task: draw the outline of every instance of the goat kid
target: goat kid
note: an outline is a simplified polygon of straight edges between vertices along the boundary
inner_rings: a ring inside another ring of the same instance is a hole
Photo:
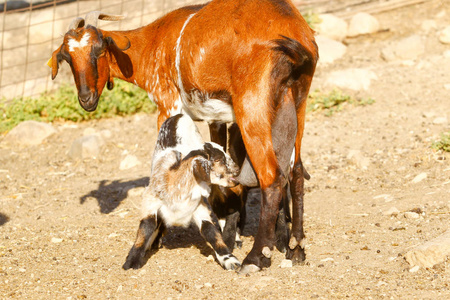
[[[305,259],[303,219],[304,170],[301,158],[301,149],[305,118],[306,102],[318,58],[318,49],[314,39],[314,33],[290,0],[214,0],[206,4],[180,8],[144,27],[127,31],[107,31],[96,28],[97,19],[119,19],[99,12],[86,15],[86,20],[79,18],[73,22],[60,47],[54,51],[50,62],[53,79],[57,75],[59,63],[64,60],[69,63],[76,83],[80,105],[86,110],[91,111],[96,109],[99,97],[105,85],[109,88],[113,88],[113,78],[118,78],[134,83],[147,91],[158,106],[158,128],[170,116],[183,112],[196,121],[201,120],[208,122],[212,141],[226,147],[226,123],[236,122],[240,129],[247,153],[261,190],[261,205],[260,222],[253,247],[243,262],[242,273],[257,271],[271,265],[270,252],[277,242],[275,227],[286,179],[285,168],[276,156],[272,134],[273,125],[283,103],[291,103],[295,115],[296,135],[292,140],[284,139],[282,143],[296,145],[290,187],[292,198],[292,225],[286,258],[298,263]]]
[[[186,227],[193,221],[199,229],[201,234],[214,250],[217,260],[224,269],[237,269],[241,263],[233,256],[223,240],[217,218],[214,214],[208,201],[212,184],[228,187],[234,187],[237,183],[234,178],[239,170],[237,166],[227,154],[223,151],[221,146],[213,143],[204,143],[196,126],[189,116],[179,114],[166,120],[161,127],[153,156],[150,182],[143,195],[142,211],[143,215],[137,234],[136,240],[127,257],[123,268],[126,270],[130,268],[139,268],[143,265],[146,251],[153,245],[158,246],[165,229],[172,226],[179,226]]]

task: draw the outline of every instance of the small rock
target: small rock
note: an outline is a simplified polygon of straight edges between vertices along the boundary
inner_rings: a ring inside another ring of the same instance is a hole
[[[91,127],[88,127],[84,129],[83,132],[83,136],[85,136],[97,134],[97,130],[96,129]]]
[[[63,240],[64,239],[58,238],[53,237],[51,240],[52,243],[61,243]]]
[[[411,212],[409,211],[404,213],[405,218],[410,219],[417,219],[421,216],[417,213],[415,212]]]
[[[22,268],[19,268],[19,272],[23,272],[22,273],[26,272],[26,269]]]
[[[398,41],[388,45],[387,47],[383,48],[381,54],[384,59],[388,61],[399,60],[414,60],[416,59],[425,52],[425,46],[423,41],[421,37],[417,35],[413,35],[408,37],[407,37]]]
[[[204,284],[204,286],[210,288],[214,286],[210,283],[208,282]]]
[[[137,166],[141,164],[141,163],[136,156],[132,155],[127,155],[121,162],[119,168],[121,170],[125,170],[130,169]]]
[[[411,182],[412,183],[418,183],[422,181],[427,178],[427,173],[423,172],[424,173],[421,173],[415,177],[414,178]]]
[[[450,44],[450,26],[446,26],[439,34],[439,38],[438,36],[440,42],[444,44]]]
[[[360,150],[350,150],[349,154],[347,156],[348,163],[351,165],[354,165],[359,168],[365,170],[367,170],[370,163],[370,160],[366,157],[364,157]]]
[[[322,20],[317,26],[317,32],[321,35],[337,41],[341,41],[347,36],[348,26],[346,22],[342,19],[331,14],[322,14],[318,17]]]
[[[420,268],[420,266],[415,266],[411,268],[410,267],[409,272],[413,273],[417,272]]]
[[[360,13],[355,14],[350,21],[348,29],[348,36],[352,37],[355,36],[374,33],[378,31],[380,27],[379,23],[377,19],[371,15],[367,13],[360,12]]]
[[[103,139],[99,135],[93,134],[95,135],[90,135],[84,136],[75,140],[72,144],[70,149],[68,153],[69,157],[75,160],[78,159],[93,158],[99,156],[102,148],[105,144]]]
[[[368,90],[371,84],[372,80],[378,79],[377,75],[372,71],[366,69],[354,68],[350,68],[331,72],[326,79],[325,84],[332,87],[336,87],[344,89],[349,89],[357,91],[364,90]]]
[[[43,122],[31,121],[24,121],[19,124],[10,131],[5,137],[3,141],[6,145],[7,144],[22,146],[29,146],[41,144],[45,139],[55,133],[56,133],[56,129],[51,125]]]
[[[395,216],[399,214],[401,212],[395,207],[391,207],[390,209],[384,212],[383,211],[383,215],[390,216]]]
[[[448,121],[447,117],[438,117],[433,120],[433,124],[437,125],[441,125],[449,123],[448,122]]]
[[[283,259],[280,264],[280,267],[283,268],[292,268],[293,264],[292,265],[292,260],[287,259]]]
[[[437,24],[435,20],[425,20],[424,22],[423,20],[421,27],[425,32],[429,32],[430,30],[435,29],[437,28]]]
[[[437,114],[434,112],[424,112],[423,111],[422,116],[426,118],[431,118],[435,116]]]
[[[340,42],[331,39],[327,37],[322,36],[318,35],[315,39],[319,49],[319,64],[329,64],[342,57],[343,57],[346,52],[347,47]]]
[[[418,246],[406,253],[405,258],[408,263],[412,266],[419,267],[431,268],[435,265],[444,262],[450,255],[450,231],[446,231],[445,233],[426,243],[422,245]],[[416,268],[417,271],[420,268]]]
[[[214,262],[214,257],[211,255],[210,255],[205,259],[209,262]]]

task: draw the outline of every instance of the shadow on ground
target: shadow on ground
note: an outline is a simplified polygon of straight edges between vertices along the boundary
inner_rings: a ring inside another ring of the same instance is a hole
[[[101,213],[106,214],[110,213],[116,209],[120,204],[128,195],[128,191],[134,188],[141,187],[146,187],[149,183],[149,177],[145,177],[137,179],[127,181],[117,180],[112,181],[106,180],[102,180],[99,184],[98,189],[92,191],[87,194],[80,197],[80,204],[84,204],[85,201],[89,198],[95,198],[97,199],[100,210]]]
[[[0,226],[4,225],[6,223],[10,220],[8,216],[2,213],[0,213]]]

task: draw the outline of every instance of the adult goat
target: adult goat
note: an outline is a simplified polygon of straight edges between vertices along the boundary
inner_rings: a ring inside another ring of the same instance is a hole
[[[188,6],[174,11],[146,26],[130,31],[107,31],[96,28],[96,19],[117,19],[102,13],[89,14],[85,19],[78,18],[71,25],[71,29],[65,34],[63,44],[52,54],[52,79],[57,75],[59,62],[66,60],[71,67],[77,87],[79,101],[84,110],[94,111],[106,82],[109,89],[113,86],[113,78],[119,78],[134,83],[146,90],[158,106],[158,129],[166,118],[180,112],[188,114],[195,120],[203,120],[209,123],[212,140],[226,146],[226,122],[236,122],[239,126],[246,149],[262,191],[260,222],[252,249],[243,262],[241,272],[246,273],[270,266],[270,256],[276,240],[275,225],[284,186],[287,176],[276,155],[272,138],[272,127],[283,107],[293,107],[296,131],[295,138],[291,140],[280,135],[282,143],[295,148],[295,158],[290,186],[292,196],[293,220],[288,249],[286,257],[295,261],[304,261],[303,200],[304,172],[300,156],[305,117],[306,101],[318,58],[318,51],[313,32],[290,0],[215,0],[204,5]]]

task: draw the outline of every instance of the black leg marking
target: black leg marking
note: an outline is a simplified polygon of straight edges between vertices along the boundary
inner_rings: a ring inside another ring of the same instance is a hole
[[[134,245],[132,246],[126,259],[126,261],[122,267],[125,271],[131,268],[136,269],[140,268],[144,263],[144,258],[147,250],[153,243],[156,237],[159,233],[159,227],[160,225],[155,216],[149,216],[141,220]]]
[[[305,237],[303,225],[304,204],[303,200],[304,190],[304,178],[303,167],[301,161],[295,165],[293,169],[293,179],[291,183],[292,205],[292,229],[288,250],[286,254],[286,258],[292,260],[294,264],[301,263],[305,260],[306,256],[304,248],[305,246]]]
[[[240,215],[239,211],[236,211],[226,217],[225,225],[223,229],[223,239],[226,245],[230,251],[233,251],[236,241],[237,227],[239,219],[239,215]]]

